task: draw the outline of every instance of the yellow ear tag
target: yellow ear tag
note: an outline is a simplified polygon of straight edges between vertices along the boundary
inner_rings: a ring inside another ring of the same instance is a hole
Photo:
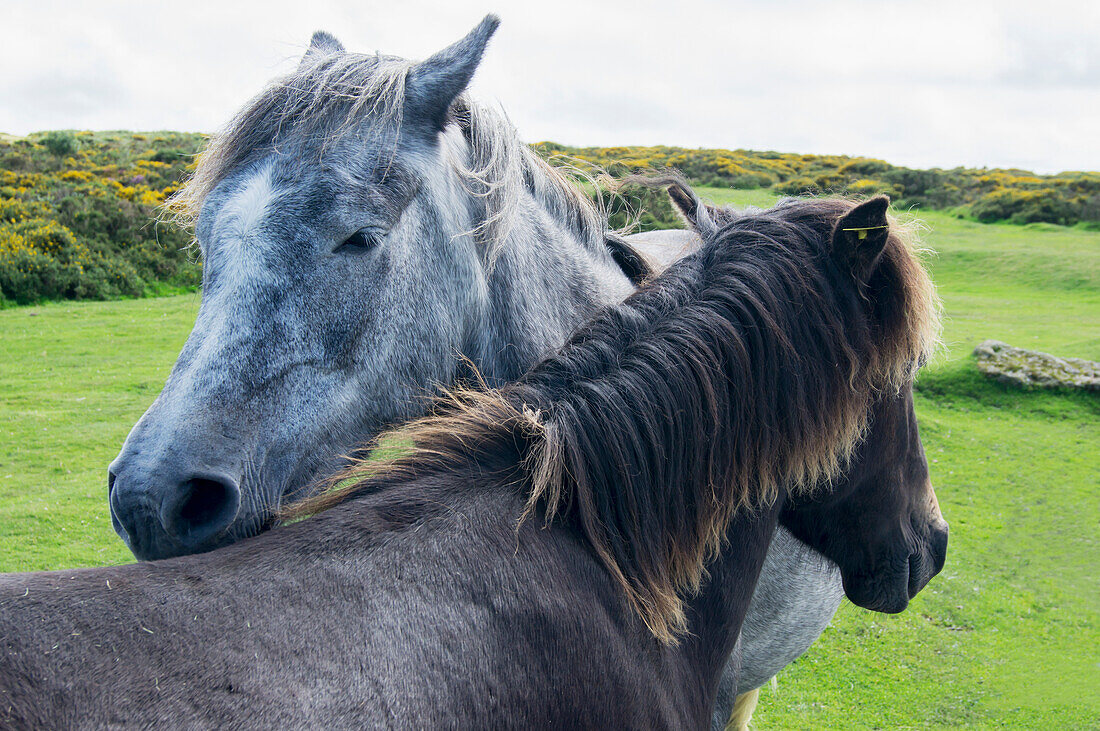
[[[852,228],[844,228],[843,231],[853,231],[857,232],[857,238],[861,241],[866,239],[868,235],[867,231],[872,230],[883,229],[888,228],[888,225],[883,225],[879,226],[866,227]]]

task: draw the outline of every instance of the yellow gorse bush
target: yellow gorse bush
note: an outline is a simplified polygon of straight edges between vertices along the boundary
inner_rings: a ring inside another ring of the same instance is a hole
[[[58,298],[99,298],[140,294],[151,286],[196,287],[202,270],[187,252],[188,233],[152,226],[158,208],[176,188],[203,137],[165,132],[151,141],[141,134],[80,132],[38,134],[23,138],[0,140],[0,307],[6,301],[26,302]]]

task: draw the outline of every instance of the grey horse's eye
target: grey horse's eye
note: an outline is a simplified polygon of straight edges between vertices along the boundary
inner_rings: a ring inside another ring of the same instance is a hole
[[[339,252],[358,253],[364,252],[374,247],[378,242],[378,234],[368,231],[361,230],[356,232],[349,237],[338,246],[335,251]]]

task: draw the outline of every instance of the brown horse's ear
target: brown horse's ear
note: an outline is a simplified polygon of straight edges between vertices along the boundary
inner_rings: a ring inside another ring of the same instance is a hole
[[[322,57],[345,51],[343,45],[332,35],[324,31],[317,31],[312,35],[310,44],[300,63],[299,68]]]
[[[848,267],[859,282],[866,282],[878,264],[887,243],[889,234],[889,224],[886,216],[890,201],[887,196],[881,195],[859,204],[840,219],[836,225],[832,239],[832,253],[839,263]]]

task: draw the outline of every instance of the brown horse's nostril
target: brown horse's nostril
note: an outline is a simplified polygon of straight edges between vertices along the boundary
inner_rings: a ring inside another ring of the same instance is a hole
[[[167,505],[164,523],[167,531],[190,550],[201,549],[203,544],[225,531],[236,517],[240,504],[240,491],[235,482],[227,477],[196,477],[183,482],[176,494],[178,497]]]

